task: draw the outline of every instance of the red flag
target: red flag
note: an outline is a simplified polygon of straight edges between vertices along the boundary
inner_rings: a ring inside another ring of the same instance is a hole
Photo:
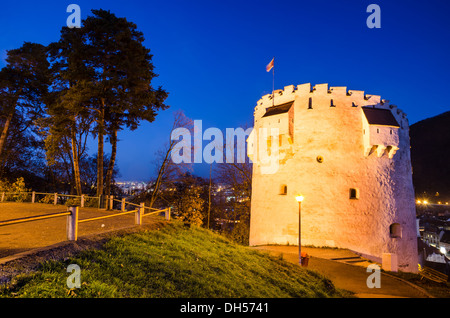
[[[274,66],[274,57],[266,67],[266,71],[269,72]]]

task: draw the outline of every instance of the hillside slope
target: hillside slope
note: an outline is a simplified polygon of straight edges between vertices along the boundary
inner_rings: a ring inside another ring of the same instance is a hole
[[[349,294],[336,289],[331,281],[317,273],[249,248],[238,245],[219,235],[198,227],[187,227],[177,222],[171,222],[157,230],[148,230],[110,239],[101,249],[93,249],[82,252],[77,256],[61,262],[52,261],[44,263],[37,272],[19,276],[10,284],[0,290],[0,297],[143,297],[156,298],[183,297],[187,298],[240,297],[262,298],[293,297],[345,297]],[[81,270],[81,288],[69,289],[66,284],[68,276],[66,269],[71,264],[78,264]]]

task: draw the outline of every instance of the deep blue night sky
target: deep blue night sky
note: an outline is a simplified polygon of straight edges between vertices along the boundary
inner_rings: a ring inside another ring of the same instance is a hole
[[[407,113],[410,124],[450,110],[447,94],[450,89],[450,18],[450,2],[437,0],[429,1],[330,1],[245,1],[241,0],[213,1],[180,0],[176,1],[107,1],[54,0],[50,1],[14,1],[2,3],[0,14],[0,68],[5,65],[4,58],[7,50],[19,47],[25,40],[46,45],[59,39],[59,33],[70,13],[66,13],[67,6],[72,3],[80,5],[82,18],[86,17],[92,9],[106,9],[135,23],[146,39],[145,44],[152,51],[155,70],[159,75],[154,86],[161,85],[170,93],[167,103],[172,107],[161,113],[153,123],[144,123],[135,132],[123,131],[118,134],[120,140],[117,161],[122,180],[148,180],[153,172],[152,159],[155,152],[167,140],[174,110],[182,109],[189,118],[203,120],[203,127],[233,128],[252,124],[253,109],[258,99],[272,90],[272,74],[265,71],[266,64],[275,56],[275,90],[288,85],[329,83],[330,86],[345,86],[387,99]],[[381,29],[369,29],[366,24],[367,6],[373,2],[381,7]],[[210,171],[202,165],[194,171],[204,175]],[[93,141],[90,148],[93,154],[97,148]]]

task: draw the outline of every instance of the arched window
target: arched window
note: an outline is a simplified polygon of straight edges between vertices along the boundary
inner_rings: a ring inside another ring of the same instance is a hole
[[[359,199],[359,193],[358,189],[354,188],[350,188],[349,193],[349,198],[352,199]]]
[[[390,237],[393,238],[401,238],[402,234],[402,232],[401,225],[398,223],[394,223],[390,225],[389,229],[390,233]]]

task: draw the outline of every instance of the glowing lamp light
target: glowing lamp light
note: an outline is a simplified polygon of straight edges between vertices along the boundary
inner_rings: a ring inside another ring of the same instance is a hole
[[[295,198],[297,202],[302,202],[304,198],[302,195],[297,195]]]
[[[417,204],[421,204],[421,200],[417,200]]]
[[[429,201],[425,200],[424,199],[423,204],[428,204],[428,202]]]
[[[440,247],[440,252],[445,255],[446,253],[446,251],[445,247]]]

